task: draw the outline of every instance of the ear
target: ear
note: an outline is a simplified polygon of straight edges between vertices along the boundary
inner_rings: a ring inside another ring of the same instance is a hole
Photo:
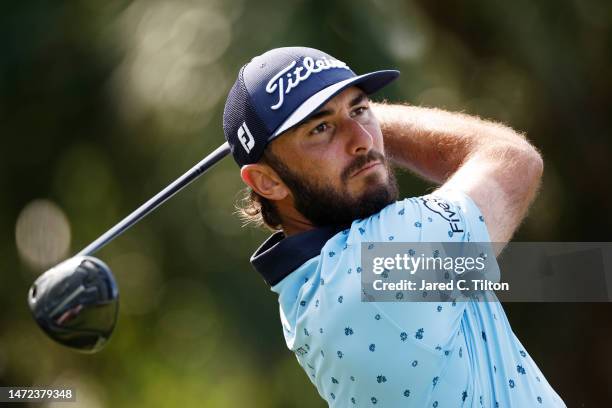
[[[289,190],[272,168],[265,164],[254,163],[242,166],[241,171],[241,176],[242,180],[261,196],[270,200],[278,201],[286,198],[289,194]]]

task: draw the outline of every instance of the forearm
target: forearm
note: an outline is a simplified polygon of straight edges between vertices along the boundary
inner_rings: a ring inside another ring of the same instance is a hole
[[[403,105],[396,105],[375,103],[372,107],[382,127],[386,153],[396,165],[407,168],[428,180],[441,184],[459,169],[468,159],[480,157],[495,160],[507,159],[511,156],[519,156],[523,153],[528,154],[530,150],[535,151],[522,136],[506,126],[463,114],[447,112],[442,110]]]
[[[521,135],[505,126],[465,115],[447,112],[440,110],[398,105],[375,104],[373,108],[382,128],[386,154],[398,165],[410,169],[425,178],[443,185],[441,189],[449,188],[463,191],[471,197],[480,209],[486,221],[492,242],[508,242],[523,219],[538,190],[543,170],[543,161],[537,150]]]

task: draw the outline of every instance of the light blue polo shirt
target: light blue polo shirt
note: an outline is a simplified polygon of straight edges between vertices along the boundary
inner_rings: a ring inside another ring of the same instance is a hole
[[[360,250],[362,242],[490,242],[483,217],[474,202],[463,192],[447,190],[423,197],[409,198],[393,203],[371,217],[355,221],[344,229],[330,227],[318,229],[286,238],[282,233],[276,233],[262,245],[252,257],[252,263],[279,296],[280,316],[286,343],[323,399],[332,407],[500,407],[566,407],[512,331],[503,309],[496,298],[491,302],[416,302],[378,303],[361,301]],[[446,212],[436,210],[444,207]]]

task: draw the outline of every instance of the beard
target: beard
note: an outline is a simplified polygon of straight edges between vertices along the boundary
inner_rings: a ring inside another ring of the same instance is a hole
[[[399,191],[395,175],[386,157],[381,153],[371,150],[367,155],[359,156],[341,172],[341,188],[337,189],[328,184],[317,183],[297,174],[290,169],[269,150],[264,153],[267,164],[274,169],[293,194],[295,208],[305,217],[317,227],[330,226],[350,225],[354,220],[366,218],[378,212],[398,199]],[[376,181],[380,177],[376,174],[366,175],[367,187],[358,196],[352,197],[347,187],[350,176],[368,163],[375,160],[381,162],[387,170],[387,183]]]

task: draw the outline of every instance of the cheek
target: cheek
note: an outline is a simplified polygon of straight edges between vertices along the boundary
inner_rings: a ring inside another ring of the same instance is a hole
[[[344,168],[342,164],[340,152],[334,152],[331,148],[314,157],[311,157],[307,164],[307,171],[305,175],[311,180],[316,181],[319,185],[336,186],[339,182],[341,174]]]
[[[299,166],[304,169],[310,174],[328,178],[328,180],[340,174],[342,170],[342,165],[344,158],[343,146],[339,143],[337,139],[331,141],[322,139],[320,141],[314,142],[305,141],[299,144],[295,151],[295,157],[297,157],[300,163]]]

